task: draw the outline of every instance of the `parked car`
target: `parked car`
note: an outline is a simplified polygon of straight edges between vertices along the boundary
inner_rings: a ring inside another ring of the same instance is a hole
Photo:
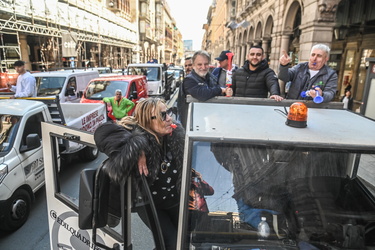
[[[27,221],[31,207],[31,203],[35,200],[34,193],[44,185],[45,178],[44,173],[45,167],[43,155],[41,122],[56,122],[54,118],[56,114],[51,113],[49,105],[39,101],[15,99],[0,100],[0,216],[0,230],[13,231],[21,227]],[[60,103],[60,113],[66,127],[92,132],[101,124],[106,122],[106,111],[103,104]],[[58,171],[60,168],[60,162],[65,161],[77,154],[82,160],[91,161],[97,158],[99,151],[95,148],[72,142],[60,140],[58,146],[60,155],[56,158],[59,163]]]
[[[181,83],[182,83],[185,76],[185,73],[183,69],[179,67],[175,67],[173,68],[169,68],[168,71],[172,71],[173,72],[176,84],[176,87],[179,87]]]
[[[147,88],[147,82],[145,76],[125,75],[120,75],[116,76],[101,77],[93,79],[89,82],[85,90],[81,99],[81,103],[89,103],[102,102],[103,98],[108,97],[112,97],[115,95],[115,91],[119,88],[122,92],[123,96],[136,103],[139,99],[148,97]],[[132,109],[129,113],[130,116],[132,114],[133,110]]]

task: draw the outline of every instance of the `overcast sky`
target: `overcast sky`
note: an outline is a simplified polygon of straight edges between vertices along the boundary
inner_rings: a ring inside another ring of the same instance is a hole
[[[201,48],[201,44],[204,32],[203,28],[203,24],[207,23],[207,15],[209,7],[214,0],[188,0],[184,1],[180,0],[167,0],[169,6],[171,10],[172,15],[176,21],[178,27],[181,33],[184,40],[193,40],[193,50],[197,50]]]

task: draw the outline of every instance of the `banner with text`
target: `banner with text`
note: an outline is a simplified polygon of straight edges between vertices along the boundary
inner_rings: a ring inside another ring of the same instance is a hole
[[[62,35],[62,56],[65,57],[77,57],[77,53],[76,51],[78,39],[77,33],[73,32],[63,32]]]

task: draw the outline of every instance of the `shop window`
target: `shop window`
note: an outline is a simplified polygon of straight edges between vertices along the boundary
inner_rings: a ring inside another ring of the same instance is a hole
[[[366,58],[373,57],[375,57],[375,50],[373,49],[363,49],[362,52],[359,69],[358,72],[357,81],[357,85],[355,91],[355,95],[354,99],[358,101],[362,102],[363,97],[363,93],[365,84],[366,78],[367,69],[369,65],[369,62],[366,62]]]

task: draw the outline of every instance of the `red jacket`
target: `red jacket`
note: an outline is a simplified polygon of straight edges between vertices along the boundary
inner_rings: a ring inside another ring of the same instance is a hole
[[[214,194],[214,190],[208,183],[203,180],[201,180],[197,182],[196,181],[192,181],[191,186],[189,193],[189,210],[197,210],[203,212],[209,212],[206,201],[204,197],[206,195],[212,195]]]

